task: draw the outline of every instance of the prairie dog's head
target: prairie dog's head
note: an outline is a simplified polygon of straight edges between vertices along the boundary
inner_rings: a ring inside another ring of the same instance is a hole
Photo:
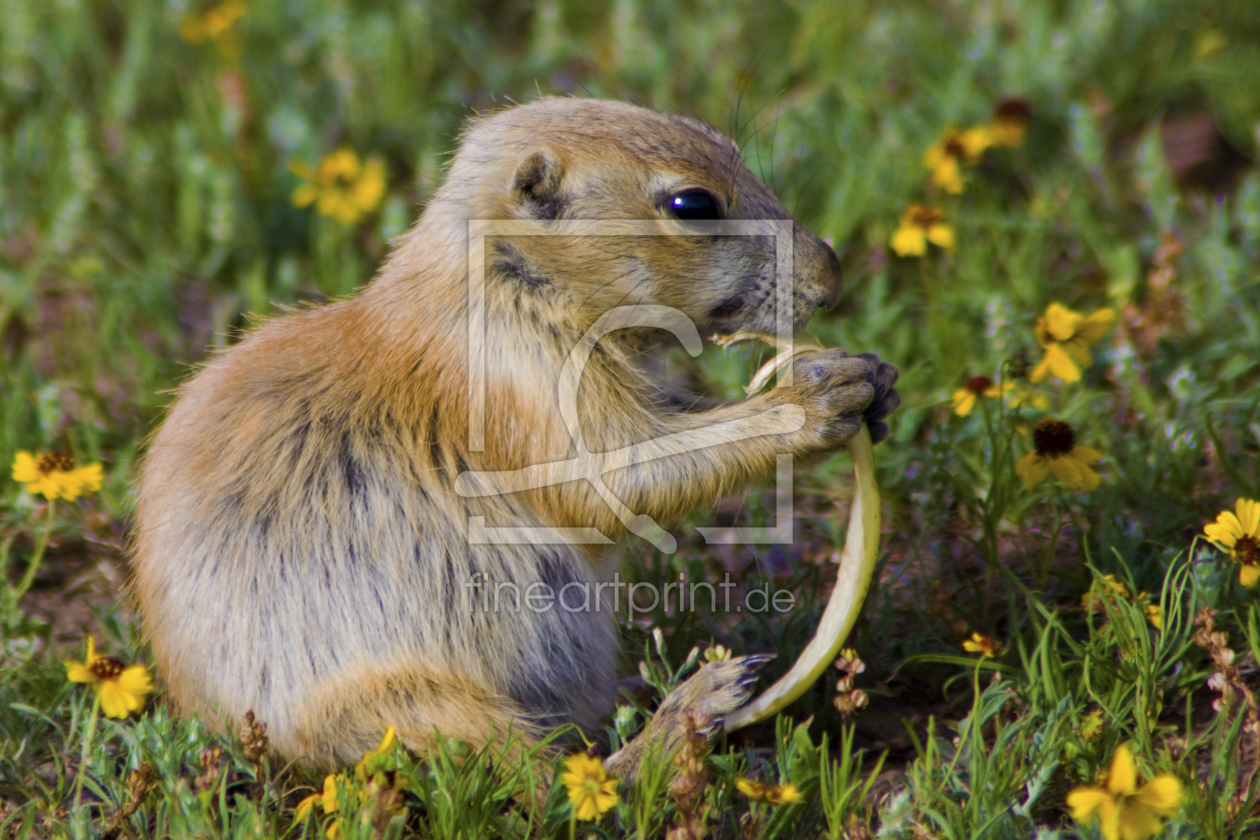
[[[709,125],[686,118],[664,115],[622,103],[580,99],[547,98],[476,120],[470,125],[445,181],[426,213],[443,212],[461,220],[525,220],[541,222],[651,220],[650,231],[625,235],[492,236],[485,239],[486,303],[548,310],[581,331],[610,308],[628,304],[664,304],[685,312],[703,336],[747,330],[776,331],[776,237],[729,234],[731,220],[786,220],[791,241],[791,320],[794,331],[803,329],[818,306],[833,304],[840,291],[840,268],[833,250],[795,221],[770,190],[743,165],[736,144]]]

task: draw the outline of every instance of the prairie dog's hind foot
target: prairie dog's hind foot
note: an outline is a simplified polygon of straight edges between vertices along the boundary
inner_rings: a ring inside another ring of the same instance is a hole
[[[646,729],[604,762],[605,769],[626,784],[632,784],[646,748],[660,749],[667,755],[672,755],[680,745],[679,724],[688,713],[705,723],[698,733],[710,739],[721,729],[725,717],[748,701],[762,667],[773,658],[773,654],[759,654],[734,658],[728,661],[709,663],[666,697]]]

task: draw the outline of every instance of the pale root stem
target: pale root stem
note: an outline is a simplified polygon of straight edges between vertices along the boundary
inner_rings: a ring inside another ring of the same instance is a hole
[[[758,698],[725,717],[724,729],[730,731],[771,718],[812,686],[837,656],[854,624],[871,580],[878,556],[880,527],[880,504],[874,469],[873,447],[867,427],[864,423],[847,445],[854,469],[855,493],[851,507],[845,544],[841,556],[834,588],[815,635],[787,673]],[[781,351],[757,372],[747,389],[750,394],[760,390],[777,372],[799,355],[820,351],[817,346],[792,343],[782,347],[774,335],[742,332],[723,338],[714,337],[715,342],[723,346],[742,340],[759,339],[775,345]]]

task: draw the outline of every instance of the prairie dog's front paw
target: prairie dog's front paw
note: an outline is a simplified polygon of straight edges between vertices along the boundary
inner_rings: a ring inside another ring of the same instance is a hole
[[[799,358],[793,364],[793,385],[779,390],[782,402],[800,404],[807,412],[806,426],[802,431],[804,449],[816,451],[827,451],[841,446],[855,435],[863,422],[870,424],[871,438],[877,442],[887,436],[887,425],[881,421],[900,403],[899,394],[892,388],[899,371],[893,366],[882,362],[872,354],[852,356],[837,348]]]
[[[901,400],[899,392],[893,387],[899,376],[899,369],[894,365],[882,362],[875,354],[862,354],[861,358],[868,359],[875,367],[872,383],[875,389],[875,394],[862,416],[862,421],[866,423],[873,443],[879,443],[889,435],[889,425],[882,421],[899,406]]]

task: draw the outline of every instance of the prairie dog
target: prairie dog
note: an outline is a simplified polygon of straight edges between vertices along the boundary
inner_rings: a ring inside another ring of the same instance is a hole
[[[742,164],[736,145],[706,124],[613,102],[548,98],[472,121],[439,191],[369,285],[354,298],[274,318],[210,360],[184,385],[150,446],[139,482],[132,584],[162,677],[179,708],[214,720],[254,710],[280,756],[320,768],[355,762],[392,724],[405,747],[424,752],[438,732],[477,743],[512,726],[534,733],[564,721],[590,727],[609,709],[618,643],[610,609],[481,609],[473,580],[527,587],[607,583],[618,566],[615,547],[591,544],[470,544],[470,517],[495,527],[594,528],[616,541],[627,529],[589,481],[577,480],[501,495],[459,495],[455,482],[467,472],[515,470],[572,457],[576,446],[564,419],[557,384],[568,354],[603,314],[625,304],[665,305],[688,316],[700,335],[775,330],[775,243],[767,236],[689,236],[685,224],[715,219],[792,219],[770,191]],[[631,511],[665,524],[753,481],[773,477],[778,453],[814,458],[840,448],[866,420],[877,439],[887,432],[881,421],[898,403],[895,367],[832,350],[796,360],[793,385],[732,405],[710,404],[669,392],[652,360],[663,333],[650,327],[617,330],[597,342],[575,402],[586,448],[601,453],[640,443],[651,458],[604,474],[608,489]],[[659,220],[666,236],[498,236],[484,240],[484,448],[470,446],[469,220]],[[840,292],[839,262],[829,247],[794,221],[791,320],[797,330]],[[715,721],[746,699],[755,659],[705,667],[674,706],[694,706]],[[674,452],[666,436],[742,419],[765,426],[790,408],[799,428]]]

